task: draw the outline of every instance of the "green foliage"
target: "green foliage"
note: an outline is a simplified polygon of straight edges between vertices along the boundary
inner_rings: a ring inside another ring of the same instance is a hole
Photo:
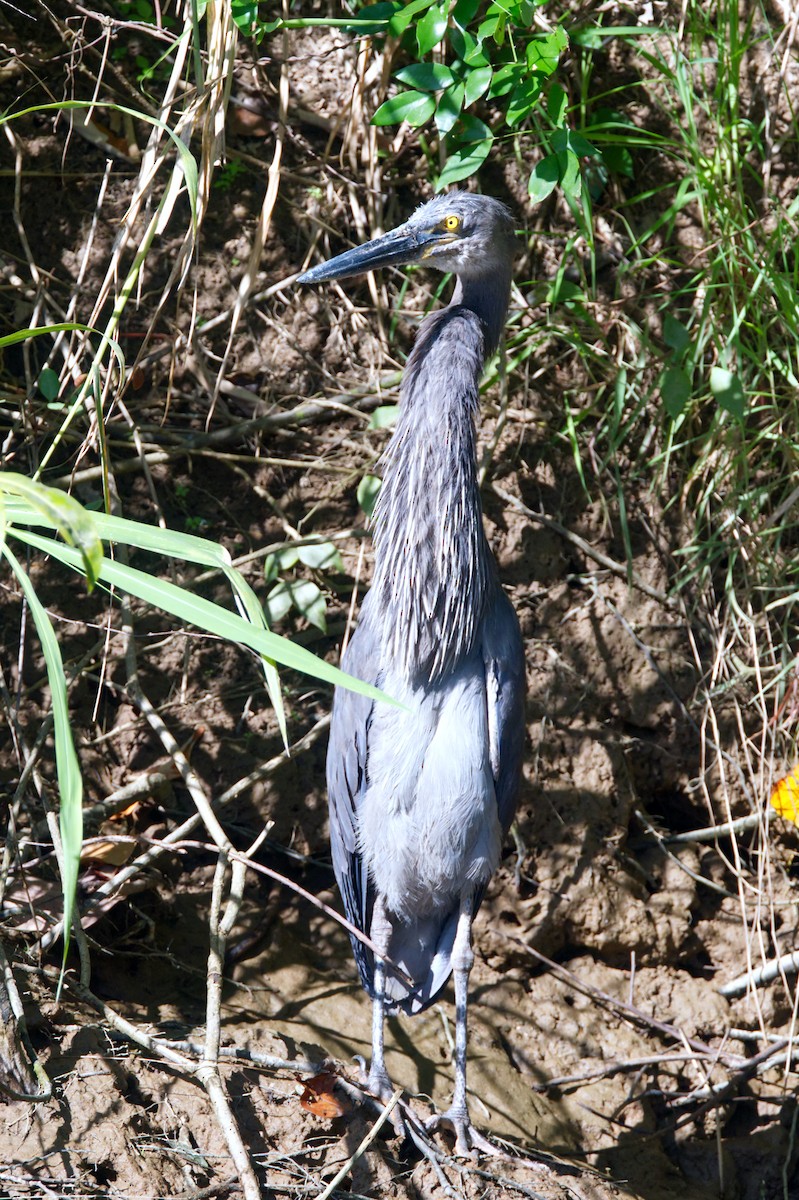
[[[267,583],[275,583],[265,599],[265,609],[270,623],[277,624],[283,620],[292,609],[322,632],[326,633],[326,600],[321,587],[313,580],[298,578],[282,578],[286,572],[301,564],[323,577],[330,572],[343,573],[344,566],[339,552],[333,542],[325,542],[287,547],[268,556],[264,565],[264,575]]]
[[[365,475],[361,480],[358,486],[357,493],[357,498],[359,505],[368,519],[371,519],[380,489],[381,485],[381,481],[378,477],[371,475]]]
[[[663,338],[671,353],[660,380],[660,392],[667,413],[673,420],[682,415],[691,397],[693,368],[692,344],[689,329],[670,313],[666,313],[664,320]]]
[[[188,625],[248,648],[260,656],[266,683],[286,743],[285,717],[276,662],[331,683],[343,685],[380,699],[382,692],[347,675],[294,643],[271,632],[259,598],[234,566],[225,548],[192,535],[85,510],[75,499],[61,491],[9,472],[0,474],[0,554],[14,574],[28,604],[42,648],[52,700],[63,857],[61,864],[65,922],[65,957],[68,946],[82,840],[82,782],[69,719],[66,672],[55,632],[30,578],[9,544],[14,540],[42,553],[83,576],[90,591],[98,583],[139,599]],[[104,556],[103,542],[218,569],[229,584],[238,612],[198,595],[157,575]],[[280,568],[299,561],[317,571],[342,569],[340,556],[331,542],[281,552]],[[308,619],[324,630],[324,599],[314,583],[315,594],[297,585],[289,599]]]
[[[396,424],[399,412],[399,407],[396,403],[389,405],[381,405],[374,409],[370,417],[368,428],[372,430],[392,429]]]
[[[427,0],[411,0],[406,4],[395,2],[390,17],[381,4],[386,33],[398,38],[410,64],[395,72],[395,79],[406,88],[383,103],[372,117],[375,125],[395,125],[402,121],[419,128],[432,121],[447,157],[436,184],[437,190],[472,176],[485,161],[496,138],[508,139],[539,116],[543,101],[547,114],[556,109],[555,127],[566,130],[565,92],[551,80],[569,40],[561,26],[547,32],[532,29],[532,15],[537,5],[528,0],[484,4],[474,0],[457,0],[453,8]],[[532,174],[530,188],[532,198],[541,200],[559,183],[578,200],[580,187],[579,156],[587,152],[567,141],[553,147],[543,166]],[[492,127],[472,110],[484,98],[503,114],[500,123]],[[446,62],[423,60],[435,50],[440,57],[443,42]],[[362,9],[360,16],[377,16],[375,8]],[[552,186],[542,187],[542,180],[550,181]]]
[[[534,130],[536,142],[543,148],[542,160],[530,175],[529,192],[534,203],[543,199],[559,184],[574,203],[579,202],[582,188],[581,163],[586,156],[599,157],[597,149],[569,128],[566,95],[554,77],[570,41],[562,24],[546,30],[533,25],[534,12],[545,0],[456,0],[455,5],[434,0],[386,0],[361,8],[353,18],[279,18],[255,23],[258,38],[279,29],[320,25],[344,27],[354,33],[397,39],[406,62],[393,75],[402,89],[379,106],[371,119],[376,126],[394,126],[404,122],[418,130],[433,125],[445,161],[436,181],[436,191],[469,178],[481,168],[495,143],[505,144]]]
[[[258,31],[258,5],[257,0],[231,0],[231,13],[233,21],[242,36],[256,35]]]
[[[757,625],[770,645],[792,659],[795,630],[787,636],[789,614],[799,600],[792,512],[795,501],[799,399],[799,273],[795,250],[799,202],[777,200],[785,185],[784,166],[769,134],[773,113],[760,114],[748,88],[752,63],[764,61],[763,31],[756,34],[745,9],[727,0],[711,8],[692,1],[685,7],[683,36],[665,29],[635,45],[640,78],[592,98],[592,69],[600,40],[588,31],[570,30],[580,97],[571,114],[580,134],[603,154],[582,167],[584,182],[602,189],[613,174],[616,186],[606,195],[610,224],[622,232],[623,254],[616,272],[621,294],[598,306],[616,325],[611,338],[596,318],[595,265],[587,228],[579,257],[566,242],[561,268],[549,288],[552,330],[585,364],[583,387],[565,395],[559,436],[571,446],[580,479],[595,496],[598,478],[615,489],[621,534],[631,489],[637,486],[660,496],[665,505],[682,508],[687,529],[675,586],[714,596],[735,634],[753,644],[754,613],[780,612],[783,630]],[[659,311],[658,337],[644,320],[640,326],[620,287]],[[553,185],[553,162],[536,169],[538,193]],[[601,30],[603,49],[611,37],[640,37],[641,30]],[[793,117],[780,148],[799,140],[799,125]],[[557,96],[551,89],[550,120],[558,125]],[[775,111],[793,112],[791,97],[783,95]],[[606,350],[610,341],[616,372],[612,379]],[[637,100],[636,125],[628,114],[631,97]],[[778,180],[770,192],[769,170]]]

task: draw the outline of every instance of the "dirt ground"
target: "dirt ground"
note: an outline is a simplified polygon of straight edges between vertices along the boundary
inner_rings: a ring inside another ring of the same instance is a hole
[[[542,337],[542,361],[511,376],[506,420],[496,385],[485,396],[480,445],[493,451],[484,494],[486,529],[523,629],[527,654],[527,748],[518,825],[477,919],[471,992],[469,1080],[473,1118],[504,1153],[467,1164],[447,1155],[436,1165],[386,1128],[355,1162],[339,1190],[380,1199],[423,1196],[768,1200],[799,1198],[796,1074],[782,1042],[795,1028],[795,992],[790,978],[725,999],[718,988],[791,944],[799,916],[793,863],[796,829],[773,820],[767,837],[757,792],[762,711],[717,669],[723,617],[672,588],[686,517],[641,478],[626,481],[630,559],[620,533],[618,493],[602,476],[585,489],[562,430],[562,398],[593,386],[580,359]],[[260,268],[258,299],[246,309],[226,366],[226,387],[210,402],[228,331],[203,324],[231,307],[253,239],[274,137],[279,44],[262,47],[259,66],[242,51],[236,94],[263,100],[256,132],[230,116],[227,145],[242,169],[214,192],[184,293],[156,312],[177,243],[167,229],[120,335],[130,361],[145,347],[138,382],[107,415],[116,491],[123,513],[223,542],[262,596],[264,553],[302,538],[336,538],[343,569],[316,578],[327,595],[327,633],[291,615],[281,629],[336,662],[354,586],[367,588],[371,558],[356,486],[373,469],[388,434],[369,425],[369,411],[396,398],[393,379],[435,282],[416,274],[394,329],[385,279],[374,296],[361,281],[326,295],[291,286],[316,236],[323,254],[344,244],[320,229],[356,230],[368,206],[345,148],[328,157],[332,115],[358,72],[357,53],[347,36],[303,32],[291,42],[291,109],[280,196]],[[200,826],[113,893],[118,864],[93,842],[79,880],[91,955],[90,995],[69,984],[56,1000],[60,942],[45,951],[37,936],[59,916],[57,877],[41,806],[54,772],[46,754],[21,804],[11,801],[48,704],[41,656],[10,577],[0,579],[0,648],[9,726],[0,736],[0,803],[9,846],[0,935],[22,995],[30,1042],[54,1087],[42,1104],[8,1098],[0,1109],[0,1197],[206,1197],[236,1192],[236,1169],[208,1093],[144,1037],[190,1057],[205,1037],[209,907],[217,854]],[[319,1195],[375,1121],[343,1084],[316,1100],[303,1091],[311,1063],[358,1083],[357,1055],[369,1057],[371,1008],[358,983],[346,933],[331,917],[271,876],[250,871],[223,975],[221,1076],[265,1195]],[[303,743],[286,758],[256,660],[133,604],[139,687],[181,745],[194,737],[190,763],[218,810],[226,834],[242,849],[273,823],[254,859],[338,910],[329,857],[324,770],[329,687],[290,672],[283,675],[290,741]],[[122,157],[106,172],[104,152],[48,113],[24,117],[0,146],[0,334],[42,319],[45,292],[63,307],[80,272],[78,319],[97,292],[139,168]],[[35,556],[29,564],[74,675],[69,701],[86,785],[86,837],[129,836],[140,855],[194,814],[191,795],[174,774],[142,787],[135,810],[114,824],[100,802],[169,762],[130,682],[130,638],[120,608]],[[0,108],[28,89],[30,105],[90,89],[96,48],[79,64],[58,42],[57,27],[78,9],[57,4],[34,22],[0,6]],[[452,992],[424,1015],[387,1022],[387,1069],[421,1116],[447,1104],[452,1084]],[[566,206],[528,211],[523,169],[490,167],[480,184],[513,204],[522,228],[515,321],[543,325],[542,285],[553,278],[569,230]],[[19,418],[38,349],[5,351],[0,406],[5,467],[33,470],[38,439],[60,416],[38,396],[34,429]],[[84,504],[101,500],[99,457],[84,425],[51,462],[49,480],[72,478]],[[617,270],[619,235],[609,209],[596,222],[608,265],[598,301],[646,313],[646,275],[630,286]],[[387,228],[427,194],[403,159],[380,212]],[[746,816],[751,825],[704,840],[673,838]],[[103,85],[118,97],[133,67],[117,57]],[[597,90],[635,66],[608,53]],[[23,1056],[11,1078],[22,1092],[34,1085]],[[199,590],[222,599],[224,584],[210,575]],[[175,581],[196,580],[199,570],[172,564]],[[692,239],[677,228],[675,254]]]

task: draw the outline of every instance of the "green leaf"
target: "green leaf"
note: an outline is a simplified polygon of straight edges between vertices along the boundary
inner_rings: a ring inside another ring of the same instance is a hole
[[[436,191],[441,191],[444,187],[467,178],[474,174],[484,162],[490,151],[491,139],[487,139],[481,142],[470,144],[454,151],[448,159],[436,183]]]
[[[293,568],[299,562],[299,550],[292,545],[268,555],[264,563],[264,578],[266,583],[274,582],[282,573]]]
[[[164,579],[156,579],[142,571],[105,558],[100,575],[102,581],[112,587],[118,588],[198,628],[234,643],[245,646],[286,666],[332,684],[345,687],[376,699],[390,700],[386,694],[329,664],[301,646],[264,628],[258,627],[245,618]],[[81,572],[81,560],[77,552],[68,547],[25,530],[15,529],[15,537],[77,570]]]
[[[257,0],[231,0],[231,17],[236,27],[243,36],[248,37],[253,33],[258,18],[258,5]]]
[[[440,134],[446,134],[453,128],[460,115],[464,103],[465,85],[462,81],[455,84],[442,93],[437,104],[435,116],[435,124]]]
[[[231,588],[240,612],[245,613],[253,625],[266,629],[266,622],[260,602],[250,585],[234,567],[229,553],[224,547],[200,537],[101,513],[88,513],[71,498],[58,491],[25,481],[31,487],[60,496],[79,509],[83,517],[92,522],[91,536],[176,558],[181,562],[190,561],[217,569],[224,574]],[[45,505],[35,506],[32,501],[12,498],[4,502],[8,521],[53,529],[69,540],[59,522],[59,511],[53,511]],[[279,678],[274,662],[268,654],[261,654],[261,664],[267,689],[284,742],[288,746],[287,728]],[[102,552],[101,543],[99,564],[95,566],[96,549],[92,543],[87,547],[83,542],[83,532],[80,528],[80,537],[73,531],[77,548],[84,550],[92,566],[88,569],[84,558],[84,573],[91,579],[101,576]],[[8,481],[24,477],[0,474],[0,490],[8,485]],[[11,490],[20,495],[21,489],[16,486]],[[21,537],[19,530],[12,528],[17,537]]]
[[[558,182],[560,175],[559,161],[557,154],[550,154],[537,163],[530,176],[528,183],[528,191],[533,203],[540,203],[551,194]]]
[[[99,333],[101,332],[93,327],[74,322],[63,322],[55,324],[15,331],[0,338],[0,348],[18,343],[34,337],[65,331],[90,332]],[[114,353],[123,374],[125,369],[125,360],[124,355],[118,342],[109,338],[109,343]],[[10,120],[11,116],[6,116],[4,120]],[[51,104],[46,108],[53,108]]]
[[[264,605],[270,625],[274,626],[280,624],[292,608],[292,597],[290,589],[284,582],[280,582],[267,595]]]
[[[425,15],[418,23],[416,30],[417,43],[420,55],[424,56],[440,43],[446,33],[448,22],[447,7],[432,4]]]
[[[459,123],[454,135],[450,135],[449,144],[451,138],[451,145],[454,150],[459,143],[470,142],[492,142],[493,134],[489,126],[472,114],[465,113]]]
[[[489,98],[494,99],[507,94],[513,87],[522,82],[525,76],[525,68],[520,63],[508,63],[495,70],[489,90]]]
[[[303,617],[311,624],[319,628],[322,633],[327,633],[326,618],[326,601],[319,587],[312,581],[302,580],[292,585],[292,596],[294,604]]]
[[[323,571],[343,573],[344,567],[339,550],[332,541],[326,541],[315,544],[300,546],[296,549],[300,561],[309,568]]]
[[[491,84],[493,73],[491,66],[479,66],[469,70],[465,80],[465,93],[464,102],[466,107],[470,106],[486,92]]]
[[[266,556],[264,560],[264,567],[263,569],[264,579],[267,584],[275,582],[279,578],[280,568],[279,554],[273,553]]]
[[[594,146],[581,134],[575,130],[568,130],[569,148],[578,158],[589,157],[600,157],[600,151]]]
[[[424,91],[439,91],[449,87],[455,80],[452,70],[447,65],[436,63],[416,63],[401,69],[395,73],[395,78],[407,86]]]
[[[506,112],[506,119],[509,126],[513,128],[519,124],[530,115],[540,96],[542,88],[542,79],[540,75],[533,74],[527,77],[517,84],[511,95]]]
[[[665,314],[663,328],[663,335],[666,345],[679,354],[683,353],[690,343],[690,334],[686,326],[670,313]]]
[[[548,291],[546,300],[548,304],[553,305],[562,303],[568,306],[582,306],[585,300],[585,293],[580,286],[559,276]]]
[[[576,131],[567,127],[554,130],[551,141],[553,149],[560,154],[572,154],[579,158],[586,157],[600,157],[599,151],[584,137]]]
[[[21,520],[26,524],[43,525],[54,530],[70,545],[80,551],[89,590],[95,586],[103,558],[103,549],[96,515],[89,512],[75,499],[59,489],[48,486],[13,472],[1,472],[0,477],[0,509],[8,521]],[[20,498],[16,501],[4,499],[4,495]]]
[[[608,173],[603,157],[589,160],[585,165],[583,171],[584,181],[587,186],[591,199],[597,203],[603,196],[608,184]]]
[[[60,384],[58,374],[51,368],[45,365],[40,374],[37,383],[39,390],[44,398],[49,402],[54,401],[58,395]]]
[[[359,35],[385,33],[389,22],[393,19],[394,15],[402,9],[402,5],[393,0],[381,0],[381,2],[359,9],[357,13],[357,25],[352,27]]]
[[[648,36],[659,31],[654,27],[643,24],[630,26],[585,26],[578,28],[571,28],[569,34],[570,40],[585,49],[594,50],[599,50],[613,38],[631,38]]]
[[[500,46],[504,36],[504,25],[496,15],[492,15],[479,24],[477,34],[478,38],[481,42],[488,38],[492,38]]]
[[[557,82],[553,82],[548,89],[547,100],[547,114],[553,125],[562,127],[565,123],[568,101],[567,93]]]
[[[372,119],[372,124],[378,126],[398,124],[405,120],[413,127],[418,127],[424,124],[433,114],[435,110],[435,101],[431,95],[411,90],[393,97],[382,104],[375,113]]]
[[[692,385],[689,375],[682,367],[673,366],[666,369],[661,376],[660,385],[661,396],[668,415],[675,420],[682,415],[691,396]]]
[[[456,0],[452,13],[452,20],[459,26],[464,28],[471,24],[475,18],[480,6],[481,0]]]
[[[399,412],[399,406],[395,404],[378,406],[372,413],[367,428],[375,430],[393,428],[396,424],[397,419]]]
[[[711,369],[710,378],[710,390],[722,408],[738,419],[744,419],[746,405],[744,388],[739,377],[725,368],[716,366]]]
[[[582,178],[580,168],[580,159],[570,150],[564,155],[558,155],[561,174],[560,183],[564,193],[575,200],[579,200],[581,193]]]
[[[571,41],[582,48],[595,51],[600,50],[607,35],[601,26],[584,26],[579,28],[571,28],[570,33]]]
[[[526,59],[529,70],[536,71],[548,76],[554,73],[558,66],[561,54],[568,46],[568,37],[562,28],[558,27],[550,33],[534,37],[527,46]]]
[[[607,145],[602,148],[602,157],[609,171],[617,175],[622,175],[630,179],[634,178],[634,164],[631,151],[624,146],[614,145]]]
[[[283,581],[270,591],[265,603],[270,621],[275,624],[281,621],[293,607],[310,623],[326,634],[326,603],[322,592],[314,582],[307,580]]]
[[[417,14],[424,11],[430,7],[432,0],[412,0],[394,14],[389,22],[388,31],[391,36],[399,37],[403,34]]]
[[[371,519],[381,486],[381,479],[372,475],[365,475],[361,480],[358,486],[357,493],[357,498],[359,505],[367,517]]]
[[[470,31],[453,26],[450,30],[448,37],[454,55],[463,62],[466,66],[478,68],[490,65],[490,61],[485,52],[482,39],[475,38]]]

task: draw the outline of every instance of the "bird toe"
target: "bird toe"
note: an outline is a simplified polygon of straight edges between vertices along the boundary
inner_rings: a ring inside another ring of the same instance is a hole
[[[455,1136],[454,1154],[461,1157],[476,1158],[479,1153],[494,1157],[501,1152],[471,1124],[467,1110],[453,1107],[441,1114],[437,1114],[424,1123],[427,1132],[434,1132],[443,1128]]]

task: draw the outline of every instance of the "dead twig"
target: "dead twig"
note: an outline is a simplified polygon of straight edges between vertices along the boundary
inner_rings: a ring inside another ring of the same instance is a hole
[[[582,537],[572,532],[556,521],[527,507],[519,498],[508,492],[497,483],[492,483],[492,490],[509,505],[529,518],[550,529],[594,561],[618,577],[628,582],[634,587],[669,610],[677,612],[682,611],[678,600],[652,587],[630,570],[627,564],[618,562],[598,550]]]
[[[349,1173],[353,1166],[369,1147],[393,1111],[401,1096],[402,1088],[397,1088],[381,1112],[375,1123],[347,1161],[327,1185],[319,1196],[319,1200],[327,1200]]]
[[[799,973],[799,952],[789,952],[762,965],[751,969],[719,987],[719,993],[727,999],[744,994],[747,990],[763,986],[782,975],[791,975]]]
[[[545,965],[563,980],[587,997],[611,1009],[624,1018],[638,1025],[642,1025],[678,1042],[703,1057],[709,1057],[733,1070],[740,1070],[750,1060],[713,1047],[697,1038],[690,1038],[679,1027],[650,1016],[642,1010],[582,981],[578,976],[520,939],[509,935],[504,935],[505,939]]]
[[[45,1102],[52,1097],[52,1085],[29,1039],[24,1011],[11,967],[0,942],[0,1092],[11,1099],[35,1103]]]
[[[220,848],[214,877],[209,918],[209,949],[206,988],[206,1036],[203,1056],[194,1073],[206,1091],[228,1146],[246,1200],[260,1200],[261,1192],[255,1172],[230,1104],[219,1067],[223,967],[226,942],[240,910],[245,880],[245,865],[241,862],[230,863],[226,850]],[[223,905],[223,892],[229,868],[230,878],[227,901]],[[268,831],[268,825],[253,845],[253,850]]]
[[[87,913],[102,905],[107,899],[119,893],[132,878],[189,837],[202,823],[202,816],[197,812],[124,867],[104,884],[100,886],[83,908]],[[213,805],[216,810],[220,810],[244,792],[250,790],[254,784],[285,765],[288,756],[281,753],[239,780],[214,800]],[[290,753],[295,755],[313,745],[328,728],[330,719],[327,715],[291,746]],[[63,927],[60,922],[41,939],[41,947],[47,950],[61,935]],[[135,696],[131,696],[132,701],[136,702]]]
[[[552,1089],[558,1089],[603,1078],[609,1078],[614,1075],[653,1066],[658,1067],[663,1064],[691,1062],[707,1062],[709,1055],[687,1051],[678,1053],[644,1056],[621,1061],[615,1061],[568,1075],[551,1078],[542,1083],[532,1085],[532,1091],[544,1093]]]

